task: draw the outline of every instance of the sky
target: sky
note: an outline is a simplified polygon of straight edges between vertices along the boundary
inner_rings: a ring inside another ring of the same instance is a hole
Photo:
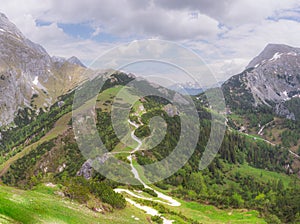
[[[111,0],[31,0],[24,1],[16,0],[1,0],[0,9],[30,40],[40,44],[52,55],[67,57],[76,56],[87,65],[100,55],[117,46],[136,40],[154,39],[172,41],[194,51],[207,63],[219,81],[224,81],[229,77],[242,71],[252,58],[259,54],[268,43],[287,44],[296,47],[300,47],[300,0],[224,0],[220,1],[206,0]]]

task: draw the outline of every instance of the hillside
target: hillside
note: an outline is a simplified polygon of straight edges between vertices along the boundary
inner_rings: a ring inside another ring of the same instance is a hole
[[[222,122],[226,120],[223,114],[213,110],[205,102],[205,94],[193,97],[190,103],[188,97],[129,74],[117,71],[103,72],[90,81],[85,78],[87,72],[94,75],[99,73],[87,69],[77,58],[64,59],[50,56],[42,47],[27,40],[7,18],[0,14],[0,44],[5,49],[0,56],[3,76],[0,83],[4,95],[0,117],[6,121],[1,125],[0,154],[0,222],[15,223],[163,223],[296,223],[300,221],[300,179],[297,175],[300,171],[300,160],[295,153],[299,144],[298,95],[298,49],[280,45],[270,45],[256,58],[252,61],[244,72],[229,79],[222,86],[228,106],[228,116],[224,138],[217,155],[205,170],[199,170],[199,164],[212,130],[211,112],[217,114]],[[168,158],[182,139],[189,140],[180,146],[183,153],[173,156],[173,165],[179,165],[194,145],[189,137],[194,136],[198,128],[199,133],[194,140],[195,150],[179,169],[162,180],[152,183],[149,179],[170,172],[172,163],[152,170],[146,168]],[[188,103],[195,104],[197,123],[190,113]],[[93,135],[98,135],[103,143],[100,147],[94,147]],[[84,128],[84,119],[90,123],[95,123],[95,129]],[[125,110],[127,118],[115,123],[114,118],[121,118]],[[103,86],[97,96],[91,91],[99,86]],[[188,128],[188,134],[181,136],[184,123]],[[99,170],[105,163],[108,170]],[[78,131],[85,137],[80,141]],[[3,91],[7,88],[14,92]]]
[[[70,200],[61,196],[61,187],[58,185],[54,185],[48,182],[47,184],[38,186],[32,190],[25,191],[0,185],[0,222],[4,224],[5,223],[78,223],[102,223],[106,224],[113,223],[121,224],[126,223],[143,223],[147,222],[147,216],[142,212],[132,206],[128,205],[126,209],[116,211],[113,213],[109,212],[109,206],[106,205],[107,211],[103,210],[95,211],[75,201]],[[98,201],[91,202],[89,204],[96,203]]]
[[[81,62],[74,57],[67,60],[67,59],[56,57],[50,57],[43,47],[27,39],[19,30],[4,14],[0,13],[0,78],[0,92],[1,96],[0,105],[0,118],[1,126],[11,124],[16,114],[20,108],[28,107],[37,109],[42,108],[47,108],[57,101],[57,98],[75,87],[85,79],[86,79],[85,68]]]
[[[274,44],[269,44],[261,53],[250,62],[245,71],[230,78],[222,86],[228,108],[228,114],[229,124],[232,128],[251,135],[257,138],[263,138],[271,144],[280,146],[289,150],[296,159],[298,157],[292,153],[300,153],[300,130],[299,109],[300,105],[299,94],[300,81],[299,72],[299,54],[300,50],[286,45]],[[299,173],[300,168],[298,158],[292,164],[288,164],[293,167],[289,172]]]
[[[300,49],[294,48],[284,45],[269,44],[262,52],[262,53],[250,62],[245,71],[238,75],[232,77],[222,85],[225,97],[227,97],[227,103],[234,109],[240,108],[241,109],[248,109],[252,107],[257,107],[261,105],[265,105],[270,107],[274,107],[276,113],[291,119],[295,119],[295,115],[286,109],[283,103],[299,96],[300,81],[299,70]]]
[[[289,206],[294,206],[294,200],[283,199],[297,192],[299,181],[294,175],[286,175],[284,165],[292,159],[285,151],[262,142],[257,142],[238,133],[227,132],[218,157],[213,162],[206,170],[198,173],[198,162],[209,132],[209,114],[204,107],[198,106],[199,115],[202,119],[201,126],[203,139],[199,139],[198,146],[194,155],[187,164],[174,175],[162,182],[147,187],[123,185],[110,181],[95,171],[84,158],[78,149],[72,130],[70,113],[73,94],[71,93],[60,98],[60,102],[64,102],[63,106],[57,103],[48,111],[23,124],[7,133],[3,132],[6,142],[18,142],[18,145],[6,145],[16,149],[2,157],[1,175],[4,183],[20,188],[30,189],[48,182],[61,185],[64,190],[66,197],[87,206],[90,199],[97,197],[100,201],[110,204],[117,212],[120,208],[124,209],[124,198],[113,194],[112,188],[120,188],[133,193],[122,193],[127,200],[156,209],[165,217],[170,220],[176,220],[180,223],[200,222],[209,223],[217,223],[223,220],[229,220],[233,223],[243,221],[244,223],[261,222],[256,212],[250,209],[257,209],[266,219],[276,220],[269,212],[277,215],[278,202],[286,200]],[[141,120],[147,127],[148,119],[157,114],[162,112],[170,127],[165,138],[162,143],[147,151],[147,142],[141,147],[142,151],[135,151],[134,166],[143,179],[143,172],[139,165],[151,163],[168,155],[177,140],[171,136],[177,136],[176,116],[172,118],[166,112],[165,102],[152,98],[146,98],[143,102],[139,101],[139,106],[134,106],[130,120],[137,122]],[[122,73],[117,73],[112,76],[113,84],[109,84],[98,97],[97,106],[97,115],[99,122],[99,132],[105,143],[112,151],[117,158],[128,162],[127,157],[136,146],[129,147],[123,144],[116,138],[109,119],[111,111],[111,101],[116,95],[132,78]],[[149,202],[146,198],[153,197],[153,190],[171,196],[182,205],[178,207],[166,206],[162,204]],[[103,194],[96,191],[95,181],[98,183],[102,182],[110,198],[117,197],[112,201]],[[141,138],[148,135],[144,128],[137,128],[134,133]],[[134,198],[137,190],[142,190],[141,196],[145,199]],[[262,205],[268,201],[271,210],[265,211]],[[288,210],[280,214],[280,218],[287,219]],[[70,195],[68,194],[74,187],[78,194]],[[51,124],[43,123],[42,119],[50,119]],[[89,180],[77,179],[79,174]],[[22,128],[27,130],[24,136],[17,133],[22,133]],[[42,135],[36,135],[40,130],[45,130]],[[129,87],[126,91],[130,94],[134,93]],[[280,195],[283,190],[286,196]],[[117,98],[121,104],[122,98]],[[127,202],[126,209],[131,203]],[[8,133],[16,133],[15,136]],[[106,83],[111,83],[109,79]],[[271,171],[266,171],[266,167]]]

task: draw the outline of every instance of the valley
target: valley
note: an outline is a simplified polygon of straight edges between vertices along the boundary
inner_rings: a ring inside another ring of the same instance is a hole
[[[300,223],[300,116],[299,112],[300,64],[300,49],[280,44],[268,44],[259,55],[252,60],[242,73],[232,76],[220,86],[226,102],[226,111],[220,111],[209,104],[206,93],[219,85],[198,92],[192,97],[180,94],[176,85],[168,89],[129,73],[113,70],[94,70],[87,68],[77,57],[63,58],[49,55],[43,47],[30,41],[19,30],[4,14],[0,14],[0,43],[3,50],[0,54],[0,123],[0,223],[117,223],[199,224],[248,223]],[[200,171],[199,166],[212,132],[212,113],[227,121],[224,137],[217,153],[209,165]],[[170,157],[182,138],[188,139],[199,127],[199,133],[195,138],[195,148],[191,140],[180,145],[181,154],[173,158],[173,164],[166,163],[153,172],[145,168]],[[181,167],[173,173],[152,183],[150,179],[167,173],[176,165],[181,164],[181,160],[193,146],[194,150]],[[188,109],[189,99],[195,107],[196,120],[191,117]],[[94,145],[94,134],[100,137],[101,145]],[[190,132],[183,133],[183,120]],[[95,125],[84,127],[84,121]],[[192,92],[197,90],[186,83]],[[96,94],[92,91],[100,87]]]

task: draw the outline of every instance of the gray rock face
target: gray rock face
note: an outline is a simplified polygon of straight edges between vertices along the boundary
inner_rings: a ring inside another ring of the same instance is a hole
[[[223,86],[224,87],[230,90],[228,94],[233,95],[238,92],[241,96],[244,93],[250,94],[254,100],[252,101],[253,107],[262,104],[271,106],[278,105],[295,97],[300,97],[300,49],[284,45],[279,45],[271,44],[266,47],[262,53],[251,61],[246,70],[242,73],[229,79]],[[282,115],[293,117],[289,112],[284,109],[282,105],[276,107],[275,111]],[[234,86],[233,83],[240,83]]]
[[[285,54],[287,54],[291,52],[296,52],[294,53],[300,54],[300,48],[294,48],[290,46],[281,44],[268,44],[262,52],[250,62],[246,69],[255,67],[261,63],[262,62],[266,62],[266,61],[271,59],[276,53]]]
[[[71,64],[80,66],[81,67],[86,68],[86,67],[77,57],[73,56],[68,59],[62,57],[54,56],[50,59],[52,59],[52,62],[56,63],[58,67],[60,67],[67,62]]]
[[[257,103],[263,102],[267,104],[267,101],[271,101],[277,103],[291,99],[293,97],[297,97],[300,92],[300,50],[296,48],[292,48],[287,46],[282,47],[282,45],[270,45],[267,49],[266,53],[263,52],[262,55],[269,55],[270,51],[274,55],[268,59],[263,59],[252,71],[248,73],[247,80],[248,86],[251,90]]]
[[[291,112],[281,103],[279,105],[278,103],[275,107],[275,110],[276,114],[280,115],[278,116],[286,117],[288,119],[292,120],[296,120],[295,114]]]
[[[9,123],[13,120],[14,115],[20,106],[28,106],[30,103],[30,99],[33,93],[32,87],[36,76],[42,79],[47,79],[50,74],[46,71],[51,68],[51,59],[44,49],[40,46],[31,42],[30,40],[26,39],[16,26],[9,21],[5,15],[0,14],[0,97],[0,119],[1,125]]]
[[[62,95],[64,90],[61,89],[64,88],[69,89],[76,85],[76,83],[79,79],[73,75],[79,73],[77,67],[79,66],[83,66],[79,59],[74,57],[68,60],[56,57],[51,58],[43,47],[28,40],[18,29],[14,24],[10,22],[4,14],[0,13],[0,99],[0,126],[11,123],[13,120],[15,115],[19,108],[29,107],[31,102],[31,98],[35,93],[43,98],[40,100],[41,105],[50,106],[58,95]],[[66,64],[69,66],[62,66]]]
[[[80,66],[86,68],[86,67],[77,57],[73,56],[68,59],[67,60],[69,63]]]
[[[91,178],[93,173],[93,169],[91,163],[92,165],[92,160],[90,159],[88,159],[82,166],[80,170],[77,172],[77,176],[82,176],[86,179],[90,179]]]

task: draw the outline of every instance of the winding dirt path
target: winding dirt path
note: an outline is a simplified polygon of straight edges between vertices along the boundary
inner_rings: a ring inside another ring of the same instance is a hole
[[[129,190],[125,189],[115,189],[115,192],[120,193],[125,193],[131,196],[136,198],[155,202],[171,206],[173,207],[182,205],[182,204],[171,197],[160,192],[152,188],[143,182],[136,168],[134,167],[133,162],[133,154],[138,151],[139,151],[142,145],[142,141],[134,135],[134,129],[131,133],[131,135],[132,139],[136,141],[138,144],[136,148],[131,151],[129,156],[126,158],[130,161],[131,171],[136,179],[146,188],[153,190],[157,195],[157,199],[154,199],[150,197],[141,196]],[[140,209],[144,211],[148,214],[152,216],[159,216],[163,219],[163,223],[166,224],[170,224],[174,222],[174,220],[169,220],[163,217],[156,209],[146,206],[141,205],[137,203],[131,199],[127,198],[125,198],[127,202]],[[128,119],[129,124],[136,128],[140,127],[139,126],[133,122],[129,120]],[[159,199],[163,199],[161,200],[157,200]]]

